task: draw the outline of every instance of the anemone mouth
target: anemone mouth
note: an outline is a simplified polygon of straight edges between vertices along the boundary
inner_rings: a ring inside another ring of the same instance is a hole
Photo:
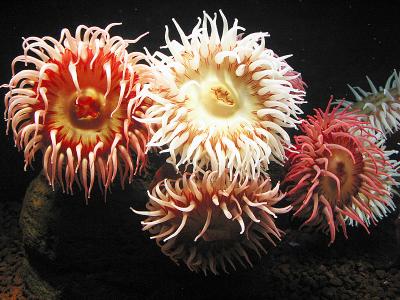
[[[204,110],[205,110],[211,115],[221,118],[228,118],[236,113],[240,107],[238,101],[233,96],[232,90],[225,85],[221,83],[216,83],[204,88],[200,88],[205,92],[202,92],[199,98]]]
[[[363,172],[363,158],[361,153],[355,148],[353,148],[350,155],[349,151],[338,149],[331,150],[331,154],[329,158],[326,170],[335,176],[334,177],[324,176],[321,180],[321,184],[322,192],[326,197],[330,203],[342,207],[350,204],[352,200],[351,197],[357,195],[361,182],[360,178],[357,176]]]
[[[261,240],[266,239],[275,246],[275,239],[280,240],[282,233],[276,226],[273,219],[278,214],[288,212],[292,207],[275,208],[275,205],[285,196],[279,192],[279,183],[273,189],[269,178],[262,177],[255,180],[241,182],[236,179],[230,181],[227,170],[222,177],[215,171],[207,171],[204,175],[185,174],[176,180],[166,179],[159,182],[149,194],[150,199],[146,206],[147,211],[140,211],[132,210],[136,213],[148,217],[142,222],[143,230],[148,230],[161,248],[162,252],[176,262],[183,261],[192,271],[210,271],[217,274],[220,267],[227,273],[226,261],[235,269],[234,261],[238,261],[243,265],[253,265],[246,250],[253,249],[258,255],[265,250]]]
[[[232,70],[236,68],[235,64],[224,63],[220,65],[213,63],[208,63],[202,60],[197,72],[189,72],[183,76],[177,76],[177,85],[186,90],[186,106],[189,110],[188,119],[200,129],[205,119],[210,127],[215,125],[222,129],[236,128],[245,123],[252,123],[257,120],[257,116],[256,112],[262,108],[263,97],[256,97],[256,90],[251,90],[251,76],[246,76],[239,79]],[[232,130],[228,133],[234,134],[235,130]]]
[[[91,88],[87,88],[79,93],[75,92],[69,99],[70,105],[70,122],[76,127],[80,129],[100,129],[104,121],[108,118],[107,115],[110,116],[112,111],[114,108],[107,103],[103,93],[99,92],[95,89]],[[115,105],[116,105],[116,101],[113,101]]]
[[[50,185],[60,184],[64,192],[73,194],[73,184],[76,182],[84,187],[86,200],[89,198],[96,176],[101,190],[107,191],[118,174],[122,185],[128,177],[130,182],[134,175],[146,165],[145,149],[149,136],[149,127],[137,121],[144,115],[145,110],[149,104],[143,95],[148,93],[148,84],[153,78],[150,67],[137,63],[146,56],[140,52],[128,53],[126,47],[137,40],[125,40],[118,36],[111,37],[108,31],[115,23],[105,28],[79,26],[74,36],[66,28],[62,32],[60,40],[49,37],[38,38],[32,37],[25,39],[23,43],[24,55],[16,57],[12,63],[13,76],[8,86],[10,90],[5,96],[7,128],[11,127],[16,145],[20,150],[24,150],[25,168],[30,165],[37,151],[43,151],[43,168]],[[20,62],[24,63],[25,68],[15,73],[15,65]],[[136,153],[136,162],[133,160]]]

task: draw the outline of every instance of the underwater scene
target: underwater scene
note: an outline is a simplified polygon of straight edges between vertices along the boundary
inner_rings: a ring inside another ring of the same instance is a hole
[[[400,138],[400,86],[398,2],[330,1],[252,1],[243,2],[221,1],[165,2],[157,1],[106,2],[18,1],[7,4],[2,13],[2,36],[0,94],[4,98],[1,147],[0,252],[0,299],[217,299],[400,299]]]

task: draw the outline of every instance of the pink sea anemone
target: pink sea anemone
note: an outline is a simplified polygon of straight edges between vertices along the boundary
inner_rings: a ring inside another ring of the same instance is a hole
[[[50,184],[60,183],[64,191],[73,193],[73,184],[76,180],[84,187],[86,199],[90,196],[96,175],[100,184],[107,190],[119,171],[122,184],[128,177],[130,181],[133,175],[146,164],[145,148],[150,135],[147,126],[132,119],[132,115],[140,119],[146,108],[146,101],[135,101],[145,95],[147,90],[146,83],[152,78],[148,67],[138,63],[144,55],[138,52],[128,53],[126,47],[137,40],[125,40],[118,36],[110,36],[109,29],[116,24],[111,24],[105,28],[79,26],[73,36],[68,29],[63,29],[59,40],[47,36],[42,38],[30,37],[23,40],[23,54],[15,58],[12,63],[13,76],[9,84],[2,86],[10,89],[5,97],[5,117],[8,129],[11,127],[17,148],[24,151],[25,168],[30,164],[39,150],[43,151],[43,168]],[[24,63],[22,70],[15,74],[16,63]],[[136,162],[132,159],[134,152],[136,156]]]
[[[286,176],[285,181],[288,186],[288,194],[294,206],[294,216],[307,220],[302,225],[315,226],[322,230],[330,232],[330,243],[334,242],[336,231],[340,225],[347,238],[346,224],[363,226],[368,233],[369,223],[375,223],[390,211],[394,209],[394,204],[392,200],[392,186],[398,183],[391,177],[395,172],[395,167],[388,158],[389,154],[384,152],[377,143],[376,137],[370,131],[374,129],[366,122],[360,121],[358,112],[349,112],[349,106],[340,111],[341,104],[331,109],[330,102],[325,111],[317,109],[314,116],[310,116],[299,126],[304,134],[295,137],[296,152],[289,155],[289,171]]]
[[[151,127],[153,135],[147,147],[163,147],[165,152],[170,155],[168,161],[178,169],[182,166],[192,166],[194,172],[212,170],[222,175],[228,167],[231,178],[237,173],[245,177],[256,178],[267,170],[270,161],[281,163],[285,160],[285,150],[290,144],[290,138],[285,129],[296,127],[298,114],[302,113],[298,105],[304,102],[304,85],[299,73],[295,72],[285,60],[292,55],[279,56],[265,45],[265,39],[270,34],[263,32],[247,34],[239,33],[245,29],[240,27],[236,19],[231,27],[221,10],[222,28],[218,30],[217,13],[212,17],[205,12],[190,34],[185,34],[177,22],[173,19],[181,41],[170,40],[168,26],[165,33],[166,47],[172,56],[157,52],[147,57],[154,69],[158,70],[160,75],[152,89],[153,93],[157,95],[147,112],[145,120]]]
[[[191,175],[186,173],[177,180],[165,179],[161,181],[148,193],[150,198],[145,211],[132,210],[136,213],[148,217],[142,222],[144,230],[148,230],[151,235],[151,239],[155,239],[164,254],[168,256],[176,263],[184,262],[190,270],[217,273],[219,268],[228,273],[227,262],[235,270],[235,261],[239,262],[244,266],[252,264],[247,251],[252,250],[260,256],[260,251],[266,252],[261,240],[266,239],[275,246],[275,239],[280,240],[283,232],[276,227],[274,220],[277,214],[285,213],[289,211],[291,207],[278,208],[274,206],[285,196],[279,190],[279,183],[273,188],[269,178],[262,176],[255,180],[245,180],[241,183],[236,177],[230,181],[227,169],[221,177],[217,171],[208,171],[203,174]]]

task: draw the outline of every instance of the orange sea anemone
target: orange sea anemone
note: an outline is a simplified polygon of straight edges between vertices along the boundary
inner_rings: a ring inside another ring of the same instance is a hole
[[[331,109],[330,102],[325,111],[317,109],[314,116],[310,116],[299,126],[304,134],[295,137],[296,152],[289,155],[289,171],[284,181],[288,184],[288,195],[294,206],[294,216],[306,219],[303,225],[315,226],[325,231],[329,230],[331,244],[335,239],[336,230],[340,226],[347,238],[346,224],[363,226],[367,231],[370,223],[375,223],[389,212],[394,209],[392,187],[398,184],[392,176],[396,173],[395,166],[389,158],[390,153],[383,150],[377,142],[376,138],[371,132],[372,128],[369,123],[360,121],[358,112],[349,112],[349,106],[340,111],[341,104]]]
[[[269,177],[261,176],[255,180],[246,179],[241,183],[237,176],[230,181],[227,169],[221,177],[217,171],[208,171],[203,174],[191,175],[186,173],[177,180],[165,179],[161,181],[148,193],[150,198],[145,211],[132,210],[136,213],[148,217],[143,223],[143,230],[148,230],[151,235],[151,239],[155,239],[164,254],[168,256],[176,263],[184,262],[190,270],[217,273],[219,268],[228,273],[227,262],[235,270],[235,261],[240,262],[243,266],[252,265],[248,253],[250,249],[260,256],[260,251],[267,252],[261,242],[266,239],[275,246],[275,239],[280,240],[283,232],[277,228],[274,222],[275,215],[288,212],[291,207],[278,208],[274,206],[285,196],[279,190],[279,183],[273,189]]]
[[[60,183],[63,190],[72,193],[74,180],[84,187],[86,199],[90,196],[96,174],[100,185],[107,190],[119,171],[122,184],[128,177],[130,181],[133,175],[146,164],[145,146],[149,138],[148,127],[132,119],[133,114],[138,118],[143,114],[146,107],[146,100],[136,101],[147,93],[147,84],[152,78],[151,72],[147,66],[137,63],[145,56],[139,52],[128,53],[126,47],[138,40],[125,40],[119,36],[110,36],[109,29],[116,24],[111,24],[105,28],[79,26],[73,36],[68,29],[63,29],[59,41],[49,36],[41,38],[33,37],[25,38],[22,45],[24,53],[13,60],[12,64],[13,76],[9,84],[2,86],[10,89],[5,97],[5,117],[8,129],[11,127],[17,148],[24,151],[25,168],[30,165],[37,151],[43,151],[43,168],[50,184]],[[22,62],[25,66],[15,75],[16,64]],[[136,156],[136,163],[132,158],[134,152]]]
[[[273,51],[265,47],[265,39],[269,33],[260,32],[243,35],[244,28],[239,27],[237,19],[230,28],[224,14],[220,11],[222,22],[222,30],[218,30],[216,13],[212,19],[206,12],[188,36],[173,19],[181,40],[170,40],[168,27],[166,27],[166,47],[172,55],[168,56],[160,52],[148,56],[149,63],[161,73],[151,91],[158,96],[152,99],[153,103],[147,112],[145,121],[150,124],[154,133],[147,147],[164,147],[163,151],[170,154],[168,161],[176,167],[192,165],[194,172],[212,170],[222,175],[228,167],[231,179],[236,173],[254,179],[267,170],[270,161],[283,162],[285,158],[285,150],[291,143],[285,128],[296,128],[297,114],[303,113],[297,105],[302,104],[305,93],[300,74],[296,72],[285,62],[290,55],[280,57]]]

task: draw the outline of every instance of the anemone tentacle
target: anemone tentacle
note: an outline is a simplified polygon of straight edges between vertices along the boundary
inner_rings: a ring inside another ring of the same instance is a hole
[[[346,101],[345,104],[350,105],[355,109],[359,110],[363,115],[363,120],[368,121],[376,128],[379,130],[377,134],[385,138],[387,135],[392,134],[400,129],[400,82],[399,73],[395,70],[388,78],[384,86],[376,87],[367,75],[366,77],[371,91],[366,91],[359,87],[355,87],[348,85],[355,98],[355,102],[351,101]]]

